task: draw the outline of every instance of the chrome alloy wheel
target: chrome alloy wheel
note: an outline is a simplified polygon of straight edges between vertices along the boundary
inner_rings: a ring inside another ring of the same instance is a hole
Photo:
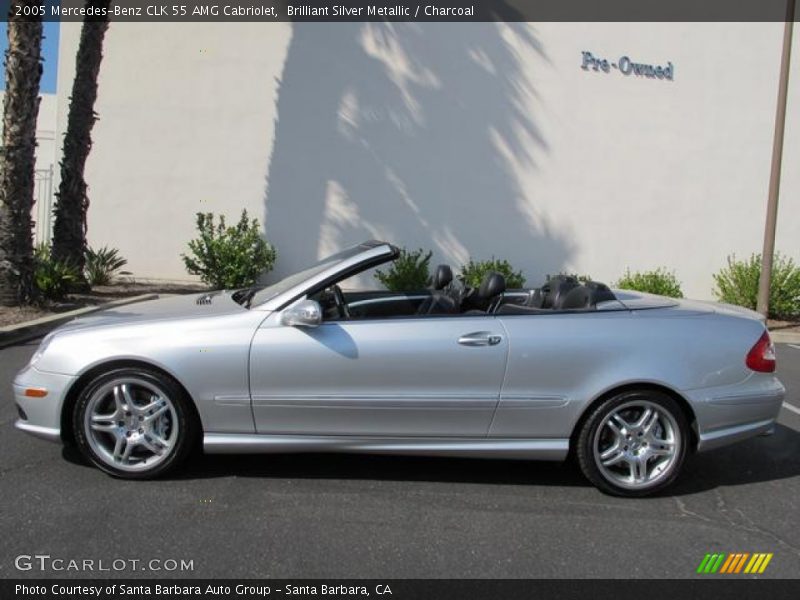
[[[643,400],[636,400],[618,406],[606,416],[594,435],[593,450],[595,462],[602,476],[615,485],[628,489],[638,489],[649,488],[668,476],[674,468],[682,450],[681,430],[672,414],[657,404]]]
[[[143,379],[128,376],[108,381],[95,390],[88,400],[84,417],[84,430],[89,446],[102,461],[117,469],[131,472],[149,470],[168,458],[175,448],[179,432],[178,417],[175,406],[168,394],[152,383]]]

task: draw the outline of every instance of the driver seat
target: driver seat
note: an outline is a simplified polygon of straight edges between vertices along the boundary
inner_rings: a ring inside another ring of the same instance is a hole
[[[451,266],[443,264],[438,266],[432,278],[431,287],[431,295],[422,302],[417,311],[416,315],[447,314],[452,314],[457,312],[457,305],[454,299],[450,297],[447,293],[442,291],[453,281],[453,275]]]

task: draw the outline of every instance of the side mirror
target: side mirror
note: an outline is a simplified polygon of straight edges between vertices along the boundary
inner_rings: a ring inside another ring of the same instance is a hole
[[[320,304],[313,300],[304,300],[285,310],[280,318],[283,325],[301,327],[316,327],[320,325],[322,321],[322,310]]]

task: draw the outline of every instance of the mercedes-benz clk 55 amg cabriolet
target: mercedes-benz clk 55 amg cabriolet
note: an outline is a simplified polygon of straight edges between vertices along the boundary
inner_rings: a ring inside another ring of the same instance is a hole
[[[606,493],[637,497],[662,489],[674,481],[690,454],[772,431],[785,390],[774,374],[776,356],[763,322],[755,312],[725,305],[678,300],[618,290],[564,276],[553,278],[539,288],[507,290],[502,275],[490,272],[477,289],[464,286],[445,264],[436,269],[429,290],[387,291],[344,291],[339,284],[359,273],[397,258],[398,250],[389,243],[370,241],[343,251],[271,286],[154,300],[77,319],[49,333],[13,383],[19,429],[47,439],[76,445],[88,461],[118,478],[153,478],[173,469],[199,444],[208,453],[352,452],[558,460],[574,455],[587,479]]]

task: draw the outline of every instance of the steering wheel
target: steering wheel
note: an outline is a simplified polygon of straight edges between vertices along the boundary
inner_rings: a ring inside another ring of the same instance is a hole
[[[334,295],[335,302],[339,315],[340,319],[349,319],[350,315],[349,310],[342,291],[338,285],[334,284],[332,288]]]

